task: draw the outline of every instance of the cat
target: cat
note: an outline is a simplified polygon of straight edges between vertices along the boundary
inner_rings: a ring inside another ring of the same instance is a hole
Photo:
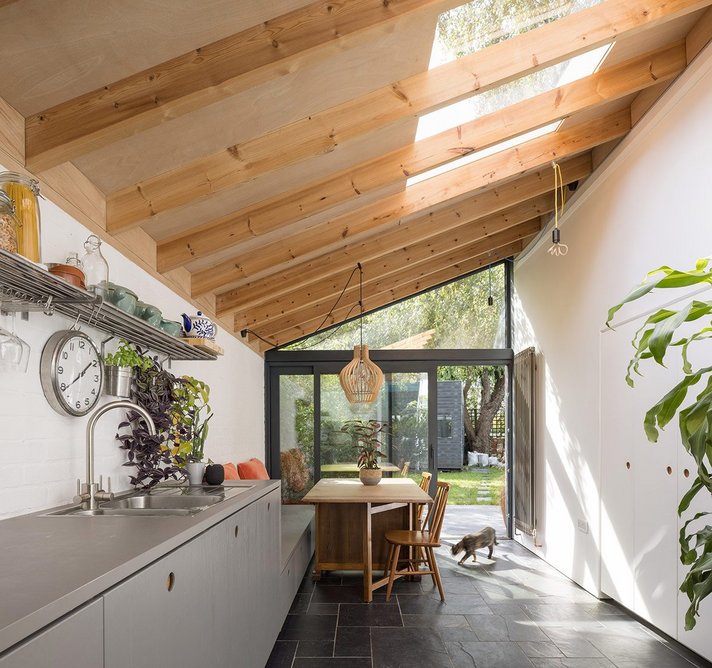
[[[475,550],[480,548],[489,547],[488,559],[492,559],[493,546],[498,544],[495,530],[491,527],[487,527],[476,533],[466,535],[455,545],[451,549],[452,556],[455,556],[465,549],[465,554],[458,564],[461,565],[470,555],[475,562],[476,556]]]

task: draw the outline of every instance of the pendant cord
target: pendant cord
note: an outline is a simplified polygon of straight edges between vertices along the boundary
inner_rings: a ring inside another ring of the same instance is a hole
[[[361,263],[359,262],[357,266],[359,273],[359,298],[360,320],[360,342],[361,358],[363,355],[363,289],[362,284],[363,276],[363,272]]]
[[[552,166],[554,171],[554,227],[552,231],[552,245],[547,252],[554,256],[565,256],[568,252],[568,245],[561,243],[560,239],[559,216],[563,215],[565,203],[565,192],[560,165],[556,162],[552,162]]]

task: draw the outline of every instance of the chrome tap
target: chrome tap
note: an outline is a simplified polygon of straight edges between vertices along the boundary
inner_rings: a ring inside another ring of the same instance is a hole
[[[108,492],[102,489],[101,476],[99,485],[94,482],[94,432],[97,421],[104,414],[113,409],[124,409],[131,410],[141,415],[146,422],[149,434],[156,435],[155,425],[149,413],[142,407],[128,400],[118,400],[106,404],[95,410],[89,418],[86,431],[86,483],[79,487],[78,494],[75,498],[75,502],[89,501],[89,510],[95,510],[97,506],[97,501],[113,500],[113,493],[111,493],[111,481],[108,477]]]

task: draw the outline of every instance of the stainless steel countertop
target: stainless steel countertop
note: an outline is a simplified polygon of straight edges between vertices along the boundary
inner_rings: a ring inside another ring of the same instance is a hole
[[[249,481],[254,487],[192,516],[164,517],[142,517],[108,516],[93,517],[71,516],[46,517],[47,510],[0,521],[0,653],[95,597],[271,491],[280,487],[279,480]],[[226,481],[225,486],[243,486],[248,481]]]

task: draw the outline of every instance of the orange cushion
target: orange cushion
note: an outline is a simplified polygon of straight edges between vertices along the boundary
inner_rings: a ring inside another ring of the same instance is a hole
[[[269,475],[262,461],[256,458],[253,458],[248,461],[238,464],[238,471],[240,479],[257,480],[269,480]]]
[[[239,480],[240,478],[236,465],[230,462],[223,465],[224,470],[225,480]]]

